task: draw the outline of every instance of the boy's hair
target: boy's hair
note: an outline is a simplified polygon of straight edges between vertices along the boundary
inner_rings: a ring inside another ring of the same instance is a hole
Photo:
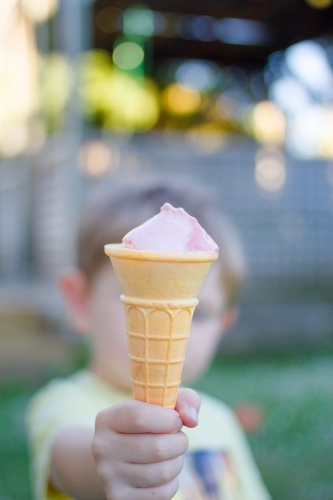
[[[104,245],[110,243],[121,243],[123,237],[132,229],[140,225],[159,212],[160,208],[167,201],[176,208],[181,207],[192,216],[196,218],[200,224],[215,241],[220,249],[218,262],[221,268],[221,273],[226,295],[227,304],[230,305],[234,302],[242,283],[244,274],[244,260],[242,248],[237,233],[225,214],[222,214],[217,201],[212,192],[202,188],[188,180],[168,180],[152,179],[144,182],[126,183],[115,183],[103,187],[95,192],[83,211],[78,227],[77,244],[77,260],[79,268],[87,278],[88,283],[92,283],[96,274],[103,266],[109,262],[109,258],[104,254]]]

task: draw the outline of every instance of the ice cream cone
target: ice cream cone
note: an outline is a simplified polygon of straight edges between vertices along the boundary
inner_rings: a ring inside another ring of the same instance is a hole
[[[149,403],[171,408],[175,407],[194,308],[198,304],[197,295],[212,263],[219,255],[215,252],[193,252],[183,253],[157,252],[129,249],[119,245],[105,245],[105,252],[110,258],[122,290],[121,300],[123,301],[125,308],[133,391],[134,398]]]

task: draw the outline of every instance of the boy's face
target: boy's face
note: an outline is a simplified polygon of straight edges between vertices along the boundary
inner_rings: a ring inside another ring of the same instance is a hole
[[[127,340],[125,329],[125,317],[123,305],[119,298],[121,291],[116,277],[111,265],[103,267],[96,276],[92,287],[88,292],[84,308],[85,320],[79,329],[90,336],[92,345],[93,357],[92,368],[95,373],[110,384],[124,390],[131,390],[130,373],[130,365],[128,357]],[[225,300],[218,271],[218,267],[213,265],[199,294],[199,304],[194,313],[181,382],[190,382],[199,376],[208,366],[215,352],[219,341],[224,331],[224,324],[231,311],[225,312]],[[67,305],[70,300],[67,293]]]

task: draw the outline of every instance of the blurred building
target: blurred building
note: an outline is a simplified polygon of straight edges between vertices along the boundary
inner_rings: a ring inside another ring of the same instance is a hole
[[[0,309],[34,311],[62,330],[61,307],[54,283],[59,270],[74,262],[74,228],[79,210],[91,186],[106,178],[138,178],[145,174],[187,175],[213,187],[240,231],[248,261],[248,275],[241,301],[240,324],[224,342],[225,352],[244,352],[313,346],[332,340],[333,324],[332,296],[333,290],[333,49],[332,34],[333,8],[331,0],[247,0],[222,2],[146,2],[146,6],[137,6],[128,1],[108,2],[104,0],[38,1],[13,0],[3,5],[0,45]]]

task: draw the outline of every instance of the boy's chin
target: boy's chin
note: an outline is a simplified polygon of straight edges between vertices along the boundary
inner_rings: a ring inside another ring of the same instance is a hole
[[[187,385],[193,383],[203,375],[205,371],[205,369],[199,370],[188,370],[184,369],[182,375],[181,380],[181,384],[183,385]]]
[[[91,367],[92,372],[100,378],[104,382],[115,389],[121,391],[128,393],[132,393],[132,386],[131,382],[130,375],[126,374],[115,373],[114,371],[110,371],[107,367],[95,366]]]

